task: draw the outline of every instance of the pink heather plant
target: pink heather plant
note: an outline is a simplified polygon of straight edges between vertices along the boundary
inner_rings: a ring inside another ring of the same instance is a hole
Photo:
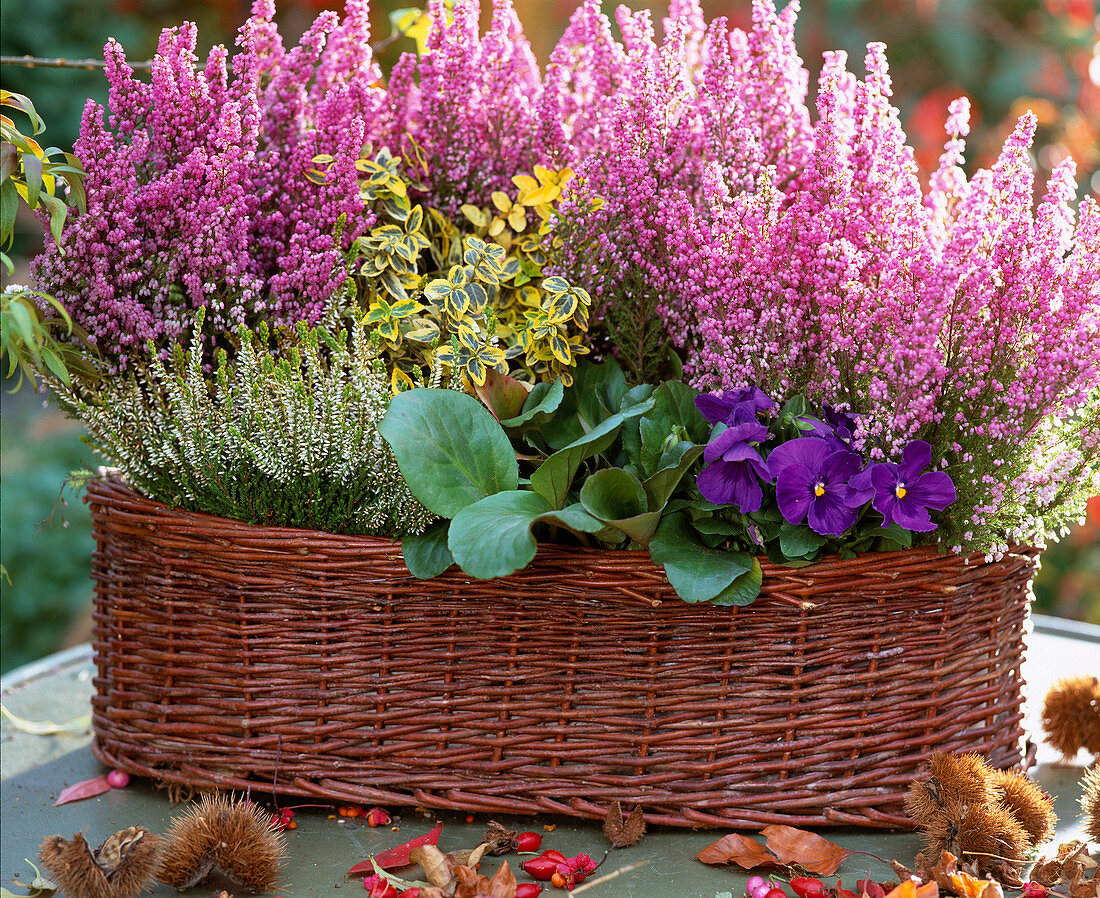
[[[1001,549],[1007,542],[1038,541],[1082,512],[1084,497],[1099,488],[1096,451],[1100,417],[1100,212],[1093,198],[1082,202],[1076,230],[1071,203],[1076,190],[1071,160],[1058,166],[1036,211],[1033,207],[1033,175],[1028,155],[1035,119],[1024,115],[993,168],[966,179],[958,168],[967,122],[964,102],[952,105],[946,150],[925,197],[892,105],[883,49],[870,46],[865,82],[845,73],[841,56],[830,57],[822,74],[812,152],[799,184],[785,187],[775,181],[753,194],[720,196],[717,204],[674,220],[668,242],[674,263],[663,284],[676,297],[665,316],[686,353],[690,374],[697,385],[730,388],[757,382],[776,398],[799,393],[863,414],[856,446],[893,457],[908,440],[926,438],[959,489],[959,501],[942,533],[956,544]]]
[[[109,370],[118,371],[142,357],[147,339],[162,345],[180,335],[200,306],[208,309],[207,326],[216,335],[265,313],[280,322],[318,321],[347,276],[343,256],[352,239],[372,223],[361,202],[354,164],[382,98],[373,85],[379,74],[371,61],[366,6],[352,4],[342,26],[333,14],[322,15],[297,48],[285,53],[274,25],[272,0],[256,0],[253,17],[242,27],[230,77],[225,49],[214,47],[203,70],[196,69],[194,25],[164,31],[148,85],[138,80],[114,40],[105,47],[111,116],[109,130],[96,103],[87,105],[75,151],[87,170],[88,212],[71,218],[58,245],[51,242],[35,263],[39,284],[60,299],[97,345]],[[338,157],[324,186],[306,180],[311,158],[322,148]]]

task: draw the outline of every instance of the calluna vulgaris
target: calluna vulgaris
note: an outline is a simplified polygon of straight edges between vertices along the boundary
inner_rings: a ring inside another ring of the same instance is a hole
[[[937,531],[945,548],[977,547],[996,553],[1011,542],[1040,540],[1081,513],[1085,496],[1100,488],[1100,208],[1092,197],[1077,205],[1073,161],[1059,163],[1036,204],[1030,149],[1036,118],[1024,115],[993,166],[967,177],[961,168],[969,115],[965,99],[950,106],[944,155],[925,190],[894,106],[883,46],[869,45],[863,79],[848,71],[844,53],[827,54],[811,108],[807,72],[793,47],[797,2],[778,12],[770,1],[754,0],[752,29],[731,31],[723,18],[706,25],[696,2],[673,0],[660,39],[648,13],[618,10],[617,34],[594,0],[581,4],[544,69],[537,65],[508,0],[495,0],[489,30],[481,34],[473,0],[433,1],[425,53],[402,55],[384,85],[371,55],[366,4],[350,0],[344,20],[324,12],[293,50],[284,48],[272,22],[271,0],[257,0],[232,58],[219,47],[197,68],[193,25],[164,32],[149,84],[137,80],[116,43],[106,46],[111,117],[89,102],[76,151],[87,168],[88,208],[37,261],[38,283],[60,299],[95,340],[110,371],[144,366],[147,339],[161,352],[185,335],[201,306],[211,336],[266,319],[279,323],[331,321],[370,297],[348,297],[349,249],[375,222],[362,198],[356,160],[385,148],[398,160],[418,202],[454,218],[464,204],[488,207],[494,191],[512,191],[513,177],[536,170],[574,172],[548,226],[546,269],[593,294],[593,345],[618,357],[630,376],[643,381],[666,364],[669,345],[679,350],[689,382],[708,391],[758,385],[777,402],[799,393],[852,416],[851,447],[868,460],[918,468],[902,449],[926,443],[935,470],[949,474],[959,494]],[[899,522],[911,512],[888,503],[889,467],[864,489]],[[333,159],[320,184],[307,176],[320,155]]]

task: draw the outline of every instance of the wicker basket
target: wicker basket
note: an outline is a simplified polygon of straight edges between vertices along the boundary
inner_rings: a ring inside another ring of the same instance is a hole
[[[1002,768],[1021,763],[1021,641],[1036,553],[1026,550],[989,564],[921,550],[825,561],[797,571],[765,565],[763,596],[747,609],[685,605],[645,553],[594,551],[544,545],[528,570],[501,580],[478,582],[454,570],[430,582],[412,579],[391,541],[261,527],[167,508],[105,479],[87,489],[95,532],[97,694],[93,702],[97,757],[130,773],[201,787],[276,789],[279,793],[385,805],[413,805],[499,814],[554,813],[599,819],[613,800],[643,804],[650,822],[701,827],[757,827],[766,823],[904,826],[900,803],[907,784],[932,749],[979,750]]]

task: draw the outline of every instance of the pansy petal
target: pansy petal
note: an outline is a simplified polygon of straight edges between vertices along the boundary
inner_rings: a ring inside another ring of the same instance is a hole
[[[825,440],[813,436],[791,440],[776,447],[770,454],[767,461],[769,469],[773,477],[778,476],[783,469],[790,465],[799,465],[813,473],[807,476],[815,477],[820,470],[826,457],[829,453],[829,447]]]
[[[862,459],[857,453],[847,450],[833,452],[825,460],[822,472],[824,480],[829,484],[838,483],[846,484],[851,477],[858,473],[862,465]]]
[[[889,492],[892,496],[900,479],[899,466],[893,463],[877,463],[870,468],[870,481],[873,488],[878,492]]]
[[[712,462],[722,457],[724,453],[736,444],[742,441],[727,428],[715,437],[709,441],[704,449],[704,460],[707,462]]]
[[[812,530],[822,535],[838,536],[850,527],[856,520],[856,511],[850,507],[840,498],[826,492],[823,496],[813,498],[808,513],[808,522]]]
[[[804,520],[814,497],[813,489],[814,477],[803,465],[793,463],[781,468],[776,483],[777,502],[785,520],[793,524],[799,524]]]
[[[932,523],[927,509],[921,504],[907,496],[897,501],[893,509],[893,521],[907,530],[919,532],[926,532],[936,529],[936,525]]]
[[[750,467],[743,463],[718,461],[703,469],[696,481],[701,494],[708,500],[718,505],[735,503],[742,513],[758,510],[762,502],[762,490]]]
[[[737,462],[746,463],[758,477],[767,482],[772,482],[765,463],[756,449],[747,443],[741,442],[735,444],[722,454],[722,459],[729,462]]]
[[[927,472],[906,485],[907,494],[905,499],[910,499],[924,506],[938,510],[942,510],[955,501],[957,497],[956,490],[950,476],[943,472]]]
[[[870,500],[875,492],[871,482],[871,469],[875,466],[871,464],[849,479],[848,484],[852,492],[849,498],[849,503],[855,507],[860,507]]]
[[[872,507],[884,517],[883,527],[888,527],[893,521],[893,514],[898,501],[894,491],[876,490],[872,498]]]
[[[723,397],[706,394],[700,394],[695,397],[695,406],[700,413],[709,423],[724,423],[727,417],[733,409],[734,403],[727,400]]]
[[[930,464],[932,456],[931,444],[922,440],[913,440],[907,444],[903,451],[901,467],[903,481],[913,480]]]

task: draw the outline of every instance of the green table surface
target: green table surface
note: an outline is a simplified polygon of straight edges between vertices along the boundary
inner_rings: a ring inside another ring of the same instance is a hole
[[[2,810],[1,885],[22,894],[14,881],[29,881],[34,875],[24,858],[37,863],[38,846],[45,835],[83,833],[94,846],[119,829],[138,824],[163,834],[172,816],[183,810],[150,782],[135,780],[128,788],[59,807],[52,806],[63,787],[106,772],[90,751],[91,729],[79,726],[74,734],[40,736],[25,732],[5,717],[0,728],[0,806]],[[289,849],[282,887],[272,894],[283,896],[345,896],[363,894],[361,882],[343,877],[348,868],[369,855],[427,831],[437,818],[445,824],[439,846],[446,851],[475,847],[489,818],[479,815],[469,824],[463,815],[408,809],[389,809],[400,815],[398,833],[387,827],[372,829],[358,821],[333,819],[331,807],[297,809],[298,829],[287,833]],[[632,848],[611,852],[597,875],[642,862],[642,866],[586,890],[584,898],[695,898],[710,898],[728,891],[741,896],[748,874],[735,868],[711,868],[693,859],[697,852],[726,831],[656,828]],[[88,715],[93,670],[89,646],[78,647],[11,672],[0,685],[5,709],[25,720],[64,723]],[[1100,674],[1100,628],[1036,617],[1024,669],[1029,693],[1025,726],[1037,741],[1039,704],[1052,682],[1063,675]],[[1083,754],[1067,765],[1049,748],[1040,744],[1033,777],[1055,797],[1059,823],[1054,842],[1080,836],[1079,780],[1089,759]],[[599,860],[607,846],[598,824],[564,818],[500,818],[507,827],[543,832],[543,845],[570,855],[586,850]],[[921,846],[915,834],[844,828],[821,828],[818,832],[845,847],[910,862]],[[853,854],[836,873],[849,885],[868,874],[881,881],[891,878],[889,869],[869,856]],[[208,896],[215,890],[208,884],[187,893]],[[180,893],[161,885],[151,895],[166,896]],[[497,861],[489,858],[482,871],[492,873]],[[562,891],[548,888],[543,895],[567,895]],[[227,883],[231,894],[244,894]]]

